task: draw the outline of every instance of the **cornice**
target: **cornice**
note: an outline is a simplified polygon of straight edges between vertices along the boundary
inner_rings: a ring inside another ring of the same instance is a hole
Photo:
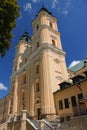
[[[60,35],[60,33],[56,30],[55,30],[49,26],[45,24],[43,24],[42,26],[41,24],[41,29],[45,28],[51,31],[56,34]]]
[[[42,30],[43,29],[47,29],[52,32],[59,35],[60,36],[61,35],[60,32],[57,31],[52,28],[49,28],[51,27],[45,24],[44,24],[40,25],[40,26],[39,30],[34,33],[32,37],[32,40],[37,34],[38,32],[39,34]]]
[[[32,21],[32,25],[35,24],[36,21],[42,17],[40,16],[45,16],[50,18],[51,19],[55,19],[53,20],[57,21],[57,18],[52,15],[48,14],[48,13],[44,11],[42,12],[41,12],[37,15],[39,16],[35,16],[37,17]]]
[[[16,71],[11,75],[10,79],[17,77],[15,76],[20,76],[20,72],[22,74],[26,72],[27,70],[26,65],[28,65],[28,63],[26,64],[24,64],[20,69]]]
[[[65,56],[66,53],[64,51],[53,46],[49,43],[42,43],[38,49],[37,50],[37,51],[32,54],[27,62],[21,66],[21,68],[12,74],[11,78],[17,75],[20,75],[21,72],[27,71],[27,65],[29,68],[29,64],[31,64],[33,60],[33,63],[35,59],[39,57],[46,52],[50,52],[63,56]]]

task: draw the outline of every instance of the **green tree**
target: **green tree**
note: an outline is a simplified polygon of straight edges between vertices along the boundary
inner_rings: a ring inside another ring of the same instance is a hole
[[[18,16],[19,18],[20,12],[19,14],[19,9],[20,9],[18,5],[17,0],[0,0],[0,55],[3,56],[7,53],[6,52],[10,47],[12,43],[11,42],[11,38],[13,37],[12,33],[12,29],[16,26],[16,20]]]

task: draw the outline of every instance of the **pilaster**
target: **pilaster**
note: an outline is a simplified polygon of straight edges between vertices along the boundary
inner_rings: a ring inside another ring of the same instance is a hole
[[[31,83],[30,81],[31,84],[29,92],[30,90],[30,110],[29,114],[30,116],[34,116],[34,65],[35,64],[31,63]]]
[[[17,96],[18,92],[18,77],[16,77],[15,82],[14,94],[13,101],[13,114],[16,114],[17,112],[18,99],[18,94]]]
[[[50,83],[49,68],[49,62],[47,56],[48,55],[44,55],[42,56],[41,69],[41,101],[42,113],[44,114],[48,114],[55,113],[54,105],[53,96],[52,89]]]

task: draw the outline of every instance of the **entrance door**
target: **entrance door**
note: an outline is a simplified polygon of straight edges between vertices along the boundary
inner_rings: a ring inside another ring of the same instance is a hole
[[[38,108],[37,111],[38,116],[38,120],[42,119],[41,118],[42,110],[42,108]]]

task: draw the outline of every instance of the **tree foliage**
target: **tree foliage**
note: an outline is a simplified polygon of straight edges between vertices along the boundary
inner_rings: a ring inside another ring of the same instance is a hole
[[[3,56],[4,56],[6,52],[10,47],[12,43],[11,42],[11,38],[13,37],[12,33],[12,29],[16,26],[16,20],[19,15],[20,15],[19,13],[19,9],[20,9],[18,5],[17,0],[0,0],[0,55]]]

